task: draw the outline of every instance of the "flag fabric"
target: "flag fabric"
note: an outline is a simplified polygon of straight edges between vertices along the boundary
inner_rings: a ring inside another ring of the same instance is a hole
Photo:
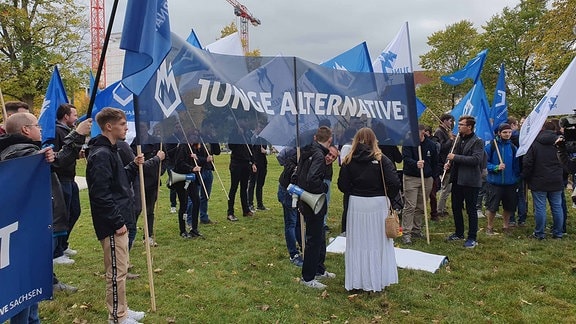
[[[386,75],[378,73],[352,72],[328,68],[294,57],[258,57],[223,55],[212,53],[195,48],[174,34],[171,52],[138,98],[142,105],[136,110],[138,122],[154,126],[163,142],[167,143],[176,131],[192,135],[201,130],[201,125],[208,120],[218,124],[212,137],[219,142],[238,144],[247,144],[247,136],[233,137],[241,123],[243,130],[248,125],[278,125],[261,134],[274,133],[274,137],[266,138],[272,145],[289,145],[296,137],[295,118],[315,126],[325,119],[331,119],[336,143],[353,118],[374,129],[381,143],[413,145],[418,142],[417,122],[413,75],[409,73]],[[384,86],[377,88],[375,80]]]
[[[576,56],[567,68],[548,91],[527,117],[520,130],[520,146],[517,152],[517,156],[525,155],[544,124],[548,116],[553,115],[573,114],[574,104],[576,101],[576,91],[574,91],[576,84]]]
[[[187,42],[191,45],[200,49],[202,49],[201,43],[200,42],[197,36],[194,31],[194,29],[192,29],[189,36],[188,35]]]
[[[42,129],[42,142],[55,138],[56,119],[57,110],[60,105],[64,103],[68,103],[67,95],[57,67],[55,66],[48,86],[39,116],[39,124]]]
[[[243,47],[242,49],[242,44],[239,33],[237,32],[221,38],[205,47],[205,50],[212,53],[221,54],[241,56],[244,56]]]
[[[156,71],[170,50],[171,46],[170,26],[167,0],[149,0],[145,1],[137,0],[128,0],[121,41],[120,48],[126,50],[124,59],[123,80],[124,85],[134,94],[139,95]]]
[[[51,299],[53,290],[52,279],[52,214],[50,165],[46,162],[44,154],[35,154],[30,156],[8,160],[0,162],[0,182],[6,184],[10,184],[10,190],[4,190],[0,196],[0,206],[2,206],[2,217],[0,217],[0,276],[2,284],[0,296],[0,323],[3,323],[26,307],[45,299]]]
[[[374,73],[409,73],[413,72],[413,68],[411,56],[411,52],[409,36],[408,22],[405,22],[395,37],[387,46],[372,64]]]
[[[497,131],[499,125],[503,123],[507,122],[508,116],[508,106],[506,98],[505,68],[503,63],[501,64],[499,76],[496,87],[494,95],[493,102],[492,106],[490,110],[490,118],[492,125],[493,131]]]
[[[123,85],[121,81],[117,81],[98,93],[94,105],[91,116],[95,121],[95,116],[102,108],[107,107],[117,108],[123,110],[126,115],[128,130],[125,141],[131,144],[136,135],[133,94]],[[92,123],[91,136],[92,138],[101,133],[101,130],[96,122]]]
[[[418,98],[416,98],[417,110],[417,117],[420,118],[423,113],[424,113],[427,108],[427,106]]]
[[[453,109],[451,113],[457,121],[462,115],[467,115],[475,117],[476,122],[475,127],[475,132],[477,136],[485,141],[493,140],[494,136],[488,114],[489,106],[482,81],[480,79],[466,95]],[[454,135],[458,133],[458,127],[456,122],[453,131]]]
[[[367,46],[366,42],[362,42],[362,43],[340,54],[335,57],[320,64],[322,66],[333,68],[338,70],[342,70],[356,72],[373,72],[370,57]]]
[[[471,79],[475,83],[477,83],[481,73],[486,58],[487,52],[487,48],[479,53],[472,59],[461,69],[449,75],[441,76],[442,80],[452,86],[456,86],[462,83],[467,79]]]

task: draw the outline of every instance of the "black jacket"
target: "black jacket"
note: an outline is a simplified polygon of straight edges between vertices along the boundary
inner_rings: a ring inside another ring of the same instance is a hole
[[[136,178],[138,171],[137,165],[133,162],[124,167],[116,145],[112,145],[107,137],[99,135],[90,140],[89,145],[90,148],[88,158],[86,173],[93,224],[98,240],[101,240],[113,234],[119,229],[126,224],[127,220],[133,216],[133,203],[131,189],[131,183]]]
[[[203,158],[205,160],[208,156],[209,155],[220,155],[221,153],[220,145],[217,143],[205,143],[201,145],[201,146],[198,150],[197,156],[198,154],[199,159]],[[207,162],[202,166],[203,170],[214,170],[214,166],[212,162]],[[206,149],[207,147],[210,151],[209,153]]]
[[[422,159],[424,160],[424,167],[423,169],[424,177],[436,177],[439,172],[439,161],[437,148],[435,143],[428,138],[425,138],[423,142],[421,142]],[[402,153],[404,162],[403,165],[403,174],[409,176],[416,177],[420,177],[420,170],[417,166],[417,162],[419,159],[418,147],[410,146],[403,146]]]
[[[85,141],[85,136],[79,134],[74,130],[72,130],[67,126],[57,121],[55,132],[55,138],[47,141],[44,143],[53,145],[54,152],[58,153],[66,145],[71,145],[71,147],[74,151],[74,159],[70,160],[70,163],[65,164],[61,163],[52,164],[52,168],[56,173],[61,181],[73,181],[76,174],[76,160]]]
[[[462,186],[466,186],[480,188],[482,185],[482,171],[486,166],[486,155],[484,149],[484,142],[473,133],[468,135],[459,137],[454,149],[455,156],[451,163],[450,172],[450,182]]]
[[[317,194],[326,193],[328,190],[328,186],[324,182],[326,171],[325,155],[328,153],[328,149],[317,142],[313,142],[312,144],[305,146],[302,150],[299,162],[297,167],[298,181],[298,186],[310,193]]]
[[[160,139],[152,136],[150,136],[147,144],[141,144],[141,151],[144,156],[145,161],[155,158],[157,154],[160,149]],[[158,185],[158,178],[160,173],[158,168],[146,168],[144,171],[144,181],[146,190],[155,190]],[[130,146],[130,147],[135,155],[137,154],[137,145],[134,141]],[[162,169],[162,174],[164,171]]]
[[[0,161],[15,158],[37,154],[40,149],[39,146],[41,142],[35,142],[27,137],[20,134],[8,134],[0,136]],[[69,216],[59,180],[56,174],[52,170],[51,175],[51,188],[53,212],[52,219],[53,232],[56,234],[64,233],[68,231],[68,220]]]
[[[450,139],[450,132],[443,127],[444,126],[439,126],[435,131],[433,135],[437,138],[439,143],[440,143],[440,152],[439,156],[440,162],[442,165],[446,162],[447,156],[450,152],[454,143],[452,139]]]
[[[376,159],[370,155],[369,147],[360,143],[353,155],[351,161],[347,164],[343,164],[341,167],[338,180],[338,186],[339,190],[346,194],[355,196],[368,197],[385,196],[384,185],[382,177],[382,171],[384,174],[388,197],[394,197],[398,194],[400,187],[400,181],[393,163],[383,154],[380,164]]]
[[[562,165],[556,156],[557,150],[554,144],[558,136],[554,131],[548,130],[542,130],[537,136],[533,143],[523,158],[522,176],[526,181],[530,190],[535,191],[542,191],[547,192],[563,190],[563,169]]]

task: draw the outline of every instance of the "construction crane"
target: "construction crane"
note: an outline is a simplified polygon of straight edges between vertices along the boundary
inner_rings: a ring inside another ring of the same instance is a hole
[[[242,44],[244,54],[246,54],[249,50],[248,21],[254,26],[258,26],[262,23],[258,18],[254,17],[250,11],[246,7],[235,0],[227,0],[227,2],[231,4],[234,8],[234,14],[240,18],[240,36]]]
[[[91,0],[91,29],[91,66],[94,73],[97,71],[105,37],[105,13],[104,9],[105,4],[105,0]],[[106,84],[106,66],[104,63],[99,82],[99,88],[104,88]]]

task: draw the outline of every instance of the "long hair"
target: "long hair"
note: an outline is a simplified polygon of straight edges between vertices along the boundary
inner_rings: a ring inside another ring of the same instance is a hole
[[[359,144],[363,144],[369,147],[370,155],[376,159],[376,160],[380,161],[382,154],[381,150],[378,147],[378,142],[375,134],[372,129],[367,127],[362,127],[364,128],[359,129],[353,138],[352,147],[349,153],[345,157],[342,164],[348,164],[352,159],[353,155],[356,151]]]

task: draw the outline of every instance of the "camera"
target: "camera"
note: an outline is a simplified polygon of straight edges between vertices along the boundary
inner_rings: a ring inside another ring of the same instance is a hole
[[[560,119],[560,125],[564,130],[563,136],[564,140],[558,144],[565,146],[567,153],[576,153],[576,114],[573,115],[567,116]]]

